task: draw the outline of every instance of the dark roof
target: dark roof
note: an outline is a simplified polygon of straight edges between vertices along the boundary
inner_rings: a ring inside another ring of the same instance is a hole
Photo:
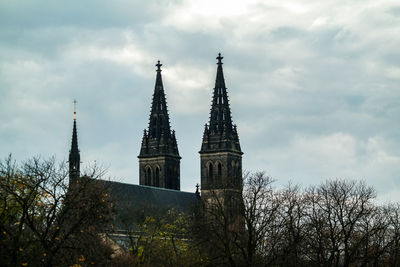
[[[106,185],[109,189],[111,197],[116,201],[116,215],[115,226],[121,229],[136,227],[136,225],[142,221],[148,216],[156,217],[171,209],[173,209],[178,212],[190,213],[194,212],[196,204],[198,203],[198,198],[195,193],[185,192],[181,191],[155,187],[122,183],[119,182],[107,181]]]

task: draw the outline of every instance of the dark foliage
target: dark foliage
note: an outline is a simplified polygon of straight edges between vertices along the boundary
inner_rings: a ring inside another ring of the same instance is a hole
[[[84,178],[77,180],[69,187],[68,178],[68,170],[64,164],[57,165],[53,159],[48,160],[32,159],[18,166],[10,157],[0,163],[0,261],[3,266],[65,266],[94,264],[98,266],[106,266],[111,260],[112,251],[99,233],[112,226],[112,202],[103,183],[96,179],[103,174],[95,166]]]

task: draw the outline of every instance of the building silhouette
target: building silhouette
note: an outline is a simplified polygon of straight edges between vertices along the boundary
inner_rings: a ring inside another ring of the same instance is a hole
[[[174,209],[178,211],[189,212],[197,206],[201,198],[207,205],[215,194],[222,198],[225,206],[229,209],[231,214],[236,215],[240,212],[242,188],[242,154],[236,125],[232,123],[231,113],[223,71],[222,55],[218,54],[217,70],[209,121],[204,130],[200,153],[201,197],[198,187],[195,193],[185,192],[180,191],[180,158],[175,132],[171,130],[164,89],[162,81],[160,60],[156,65],[156,78],[149,121],[148,129],[144,130],[139,157],[139,185],[129,184],[110,181],[104,181],[110,189],[111,194],[116,200],[116,227],[122,229],[138,223],[138,219],[148,216],[152,216],[161,210]],[[78,146],[76,123],[76,109],[74,108],[73,134],[69,159],[70,184],[80,177],[80,156]]]
[[[201,163],[201,191],[203,199],[208,203],[217,197],[223,200],[224,206],[228,208],[230,214],[234,216],[240,213],[242,189],[242,154],[237,131],[237,127],[232,122],[228,96],[223,72],[222,61],[223,58],[220,53],[217,58],[218,64],[215,85],[212,100],[209,123],[205,125],[200,153]]]
[[[139,159],[139,181],[140,185],[145,185],[171,189],[180,190],[180,158],[177,143],[174,131],[170,129],[170,124],[165,95],[162,81],[161,70],[162,65],[158,60],[157,67],[157,72],[155,85],[149,122],[148,131],[144,130],[140,153],[138,157]]]

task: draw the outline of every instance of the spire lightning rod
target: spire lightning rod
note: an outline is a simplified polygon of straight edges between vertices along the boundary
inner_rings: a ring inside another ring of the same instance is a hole
[[[77,102],[75,98],[73,102],[74,104],[74,120],[76,120],[76,104]]]

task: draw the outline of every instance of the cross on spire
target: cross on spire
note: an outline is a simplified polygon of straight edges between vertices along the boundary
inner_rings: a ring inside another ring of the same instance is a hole
[[[73,102],[74,104],[74,120],[76,120],[76,104],[77,102],[75,98]]]
[[[221,53],[218,53],[218,57],[216,58],[218,61],[219,62],[216,64],[221,65],[224,64],[222,62],[223,56],[222,58]]]
[[[157,72],[161,72],[161,68],[162,64],[160,64],[160,60],[157,61],[159,62],[155,65],[157,68]]]

